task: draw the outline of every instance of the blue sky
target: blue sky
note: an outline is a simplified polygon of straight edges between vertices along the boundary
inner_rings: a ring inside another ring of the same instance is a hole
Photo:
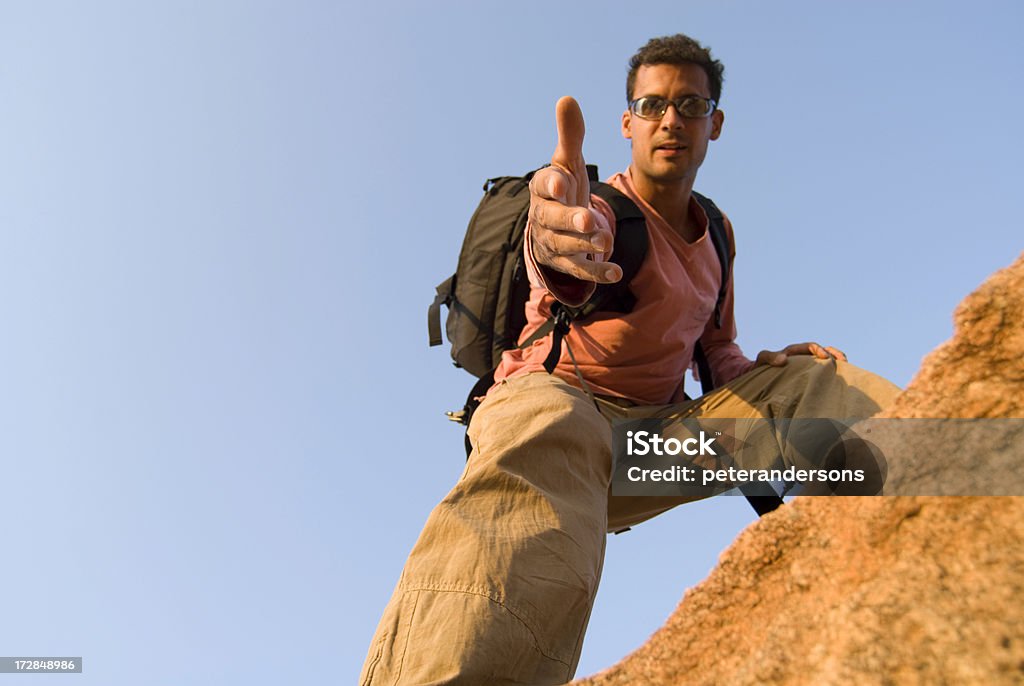
[[[547,161],[554,145],[553,103],[564,93],[578,97],[587,120],[585,155],[608,175],[627,166],[628,146],[618,133],[627,58],[651,36],[684,31],[709,44],[726,66],[724,135],[712,147],[696,186],[729,213],[737,232],[736,289],[740,343],[749,354],[812,338],[844,348],[852,361],[906,385],[925,354],[951,335],[952,308],[974,287],[1021,252],[1022,52],[1019,3],[652,2],[623,8],[620,3],[503,3],[488,13],[480,3],[174,2],[0,2],[0,461],[5,479],[0,655],[82,655],[84,674],[36,678],[99,684],[354,683],[375,624],[425,517],[462,471],[462,435],[442,414],[460,405],[472,378],[450,366],[445,350],[426,348],[425,311],[435,284],[449,275],[484,178],[527,171]],[[609,542],[606,570],[579,673],[593,673],[640,645],[754,515],[741,499],[721,498],[680,508]]]

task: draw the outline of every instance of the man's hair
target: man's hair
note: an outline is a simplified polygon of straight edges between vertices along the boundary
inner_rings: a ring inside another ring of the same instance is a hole
[[[719,61],[713,58],[709,50],[693,39],[683,34],[650,39],[630,60],[626,85],[628,102],[632,100],[637,73],[641,66],[663,64],[680,65],[690,63],[700,66],[707,74],[711,97],[717,104],[720,100],[725,66]]]

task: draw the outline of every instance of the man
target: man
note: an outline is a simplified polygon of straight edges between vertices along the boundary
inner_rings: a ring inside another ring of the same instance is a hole
[[[725,116],[719,108],[723,66],[693,39],[679,35],[652,40],[631,59],[621,133],[632,142],[632,161],[627,171],[608,180],[644,211],[650,243],[644,263],[628,285],[637,302],[629,313],[600,312],[572,325],[555,372],[548,375],[541,366],[553,346],[550,334],[524,349],[506,352],[495,374],[496,383],[474,415],[468,431],[473,450],[461,479],[428,519],[372,641],[361,684],[562,684],[573,677],[601,571],[606,532],[633,525],[680,503],[680,497],[610,497],[611,420],[644,417],[868,417],[890,401],[898,388],[847,363],[842,351],[806,342],[746,359],[735,342],[732,283],[728,283],[719,326],[712,322],[722,271],[708,232],[708,218],[691,192],[709,142],[720,137]],[[615,221],[608,203],[590,195],[582,152],[583,119],[576,101],[565,97],[555,106],[559,141],[550,166],[533,176],[525,253],[532,289],[522,341],[547,320],[555,299],[572,306],[585,302],[598,283],[616,282],[623,275],[611,251]],[[719,388],[698,400],[684,401],[682,381],[699,339]],[[744,465],[766,464],[778,455],[777,444],[745,447]]]

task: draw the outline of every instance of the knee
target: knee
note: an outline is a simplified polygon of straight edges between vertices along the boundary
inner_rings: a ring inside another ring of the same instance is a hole
[[[566,635],[551,636],[549,628],[553,622],[526,617],[519,608],[512,609],[500,596],[473,588],[434,588],[417,587],[400,589],[387,609],[372,643],[360,680],[361,685],[404,683],[562,683],[572,677],[579,626],[563,627]],[[585,623],[582,613],[577,622]]]

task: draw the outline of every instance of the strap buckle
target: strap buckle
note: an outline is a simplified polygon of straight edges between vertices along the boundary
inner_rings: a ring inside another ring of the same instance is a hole
[[[445,414],[448,419],[453,422],[464,425],[468,424],[466,417],[467,412],[464,408],[463,410],[453,411],[446,411]]]
[[[569,333],[572,319],[567,309],[557,302],[552,308],[554,315],[554,331],[559,335],[563,337]]]

